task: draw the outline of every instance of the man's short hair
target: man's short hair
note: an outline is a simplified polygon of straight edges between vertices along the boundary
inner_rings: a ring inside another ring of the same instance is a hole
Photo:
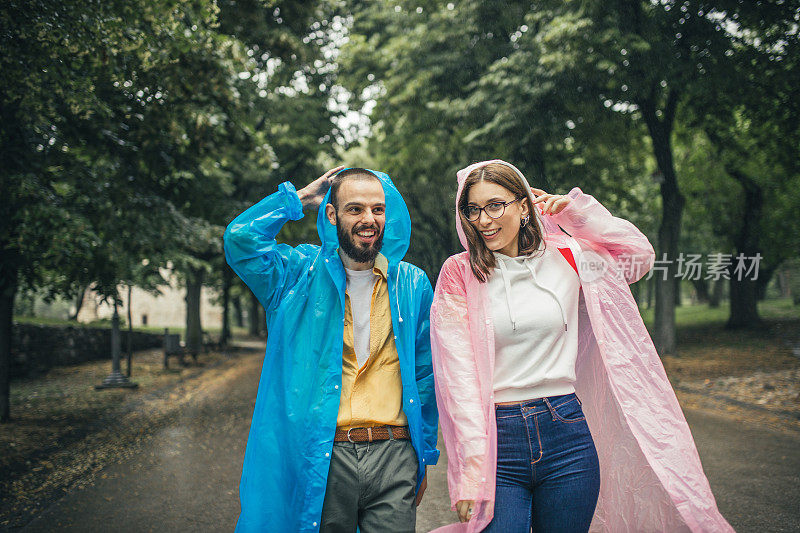
[[[376,180],[380,181],[376,175],[369,171],[363,168],[349,168],[340,172],[333,177],[331,187],[330,202],[338,211],[338,192],[342,183],[347,180],[360,180],[364,181],[369,180]]]

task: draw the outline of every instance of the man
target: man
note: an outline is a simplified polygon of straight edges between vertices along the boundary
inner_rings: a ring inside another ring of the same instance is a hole
[[[410,217],[404,201],[386,173],[336,167],[299,191],[286,181],[277,191],[237,217],[225,231],[226,260],[265,306],[269,336],[240,482],[241,511],[236,531],[304,531],[343,532],[414,531],[416,508],[426,488],[425,467],[437,463],[437,415],[430,353],[429,314],[433,288],[422,270],[401,260],[410,244]],[[285,222],[298,219],[321,206],[316,220],[322,246],[277,244],[275,237]]]

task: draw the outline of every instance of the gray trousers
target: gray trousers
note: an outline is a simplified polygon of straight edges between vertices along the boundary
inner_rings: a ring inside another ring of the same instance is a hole
[[[355,533],[357,526],[361,533],[394,532],[414,533],[416,514],[416,488],[418,460],[410,440],[389,440],[366,443],[334,442],[322,514],[320,532],[325,533]]]

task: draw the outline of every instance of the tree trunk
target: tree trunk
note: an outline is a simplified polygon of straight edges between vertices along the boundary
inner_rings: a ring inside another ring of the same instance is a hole
[[[767,288],[773,276],[776,272],[776,268],[772,267],[772,268],[765,267],[761,265],[758,275],[757,282],[757,300],[762,301],[766,299],[766,294]]]
[[[82,308],[83,303],[85,296],[86,291],[88,287],[84,286],[79,292],[80,293],[76,296],[75,303],[75,312],[68,317],[68,321],[77,321],[79,313]]]
[[[641,289],[639,283],[633,283],[630,287],[633,298],[637,305],[637,307],[641,307],[642,304],[641,299]]]
[[[249,321],[249,335],[255,337],[260,336],[260,303],[254,294],[251,291],[250,298]]]
[[[702,279],[693,279],[692,283],[695,289],[697,296],[698,303],[709,303],[709,287],[708,280]]]
[[[10,374],[13,314],[14,301],[18,285],[18,269],[9,262],[4,264],[0,263],[0,424],[10,421]],[[8,251],[3,249],[4,259],[12,254]]]
[[[763,207],[763,196],[762,189],[750,178],[742,173],[735,170],[728,169],[728,173],[742,185],[744,191],[743,206],[744,210],[739,231],[735,238],[736,256],[742,255],[745,260],[744,271],[735,272],[737,260],[734,256],[730,270],[730,315],[725,329],[757,328],[764,326],[757,309],[758,279],[753,279],[753,273],[746,273],[752,258],[759,254],[759,238],[758,227]]]
[[[728,329],[755,329],[763,326],[763,322],[758,315],[757,308],[757,287],[756,283],[745,280],[740,281],[735,279],[735,275],[732,275],[729,281],[730,293],[730,315],[725,327]]]
[[[234,322],[236,325],[236,327],[243,328],[244,326],[243,311],[242,307],[241,296],[238,295],[232,298],[232,303],[234,314]]]
[[[223,294],[222,303],[223,307],[222,324],[222,330],[220,338],[220,345],[226,346],[231,336],[230,325],[230,293],[232,282],[232,270],[227,264],[223,266]]]
[[[791,294],[789,282],[789,275],[788,268],[784,266],[777,273],[777,280],[779,292],[781,298],[789,298]]]
[[[202,348],[201,304],[201,294],[204,276],[204,269],[189,267],[186,285],[187,285],[186,304],[186,346],[187,350],[192,356],[196,363],[197,357]]]
[[[654,342],[661,355],[676,354],[675,308],[677,285],[677,262],[681,221],[685,200],[679,190],[674,165],[671,143],[671,133],[678,101],[678,94],[674,89],[669,91],[665,108],[660,119],[657,111],[654,98],[641,100],[640,107],[651,137],[655,157],[661,176],[662,215],[658,235],[658,252],[657,259],[667,259],[665,280],[662,272],[656,276],[656,305],[655,309]]]
[[[719,280],[714,281],[713,287],[709,299],[709,308],[718,308],[722,299],[724,290],[724,284],[722,279],[717,279]]]

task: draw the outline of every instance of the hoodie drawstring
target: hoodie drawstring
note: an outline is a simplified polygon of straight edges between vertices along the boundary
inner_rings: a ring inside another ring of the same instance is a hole
[[[510,282],[508,278],[505,264],[503,259],[497,259],[499,266],[505,289],[506,295],[506,300],[512,324],[512,329],[516,331],[516,318],[511,300],[511,291]],[[566,314],[560,301],[554,292],[550,289],[538,283],[532,266],[527,259],[522,262],[528,270],[535,285],[551,295],[559,306],[564,326],[564,333],[568,330]]]
[[[528,269],[534,282],[538,287],[547,292],[554,298],[558,305],[561,313],[562,319],[564,326],[564,331],[567,332],[567,321],[564,309],[555,293],[550,289],[538,283],[536,279],[532,265],[527,261],[522,261]]]
[[[503,260],[497,260],[500,266],[501,276],[503,280],[504,285],[506,294],[506,302],[508,307],[509,315],[511,319],[512,325],[512,329],[516,331],[516,317],[514,311],[514,306],[512,305],[511,298],[510,282],[509,281],[507,275],[506,267]]]
[[[313,272],[315,266],[317,261],[322,254],[322,249],[320,249],[320,250],[316,255],[309,269],[310,272]]]
[[[398,320],[401,324],[403,321],[401,309],[399,303],[398,289],[399,281],[399,267],[398,265],[395,284],[395,289],[396,307],[398,311]]]

